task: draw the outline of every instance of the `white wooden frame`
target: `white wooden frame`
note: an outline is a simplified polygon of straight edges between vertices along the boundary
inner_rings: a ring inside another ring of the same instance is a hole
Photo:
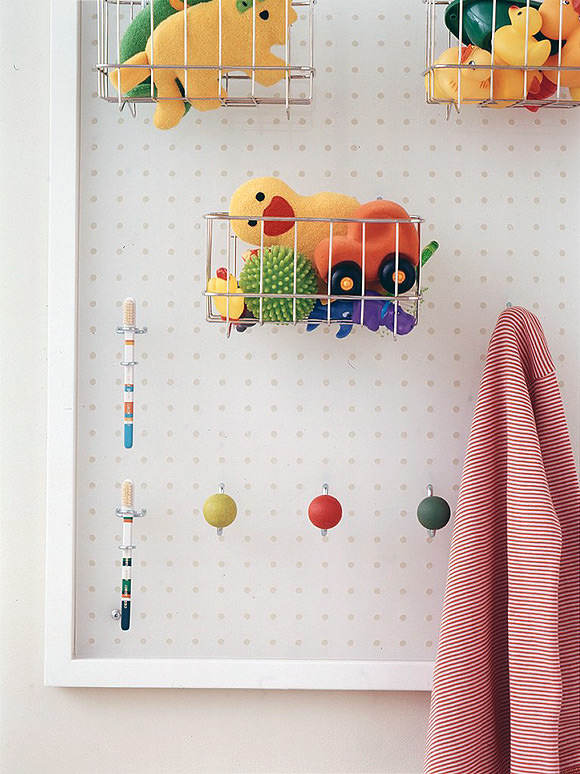
[[[380,690],[430,690],[433,662],[395,661],[278,660],[94,659],[76,658],[74,642],[75,552],[75,512],[76,350],[78,210],[79,54],[80,0],[51,0],[51,111],[49,265],[48,429],[45,684],[57,686],[234,688]]]

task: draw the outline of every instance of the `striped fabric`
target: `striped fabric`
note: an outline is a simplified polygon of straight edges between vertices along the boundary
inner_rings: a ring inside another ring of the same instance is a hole
[[[454,528],[431,706],[424,774],[580,774],[580,490],[555,371],[541,327],[536,317],[522,308],[510,308],[501,314],[491,340],[468,445]]]

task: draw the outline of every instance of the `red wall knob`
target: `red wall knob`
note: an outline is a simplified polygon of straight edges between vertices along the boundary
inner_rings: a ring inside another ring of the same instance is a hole
[[[342,507],[339,501],[335,497],[328,495],[320,495],[311,502],[308,508],[308,515],[311,522],[317,527],[322,530],[330,529],[336,526],[340,521],[342,517]]]

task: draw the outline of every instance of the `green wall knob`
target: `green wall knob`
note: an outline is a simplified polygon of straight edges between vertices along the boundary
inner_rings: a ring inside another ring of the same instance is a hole
[[[430,484],[427,489],[428,491],[428,496],[420,502],[417,511],[417,517],[420,523],[429,531],[431,536],[434,536],[437,530],[444,528],[449,522],[451,515],[451,510],[447,501],[440,497],[433,495],[433,489]]]

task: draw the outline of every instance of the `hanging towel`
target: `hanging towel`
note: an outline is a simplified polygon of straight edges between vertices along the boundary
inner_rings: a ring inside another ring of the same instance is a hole
[[[580,774],[580,588],[579,584],[580,490],[554,367],[539,320],[524,308],[509,308],[501,314],[491,340],[468,445],[455,521],[431,704],[425,767],[425,774]]]

